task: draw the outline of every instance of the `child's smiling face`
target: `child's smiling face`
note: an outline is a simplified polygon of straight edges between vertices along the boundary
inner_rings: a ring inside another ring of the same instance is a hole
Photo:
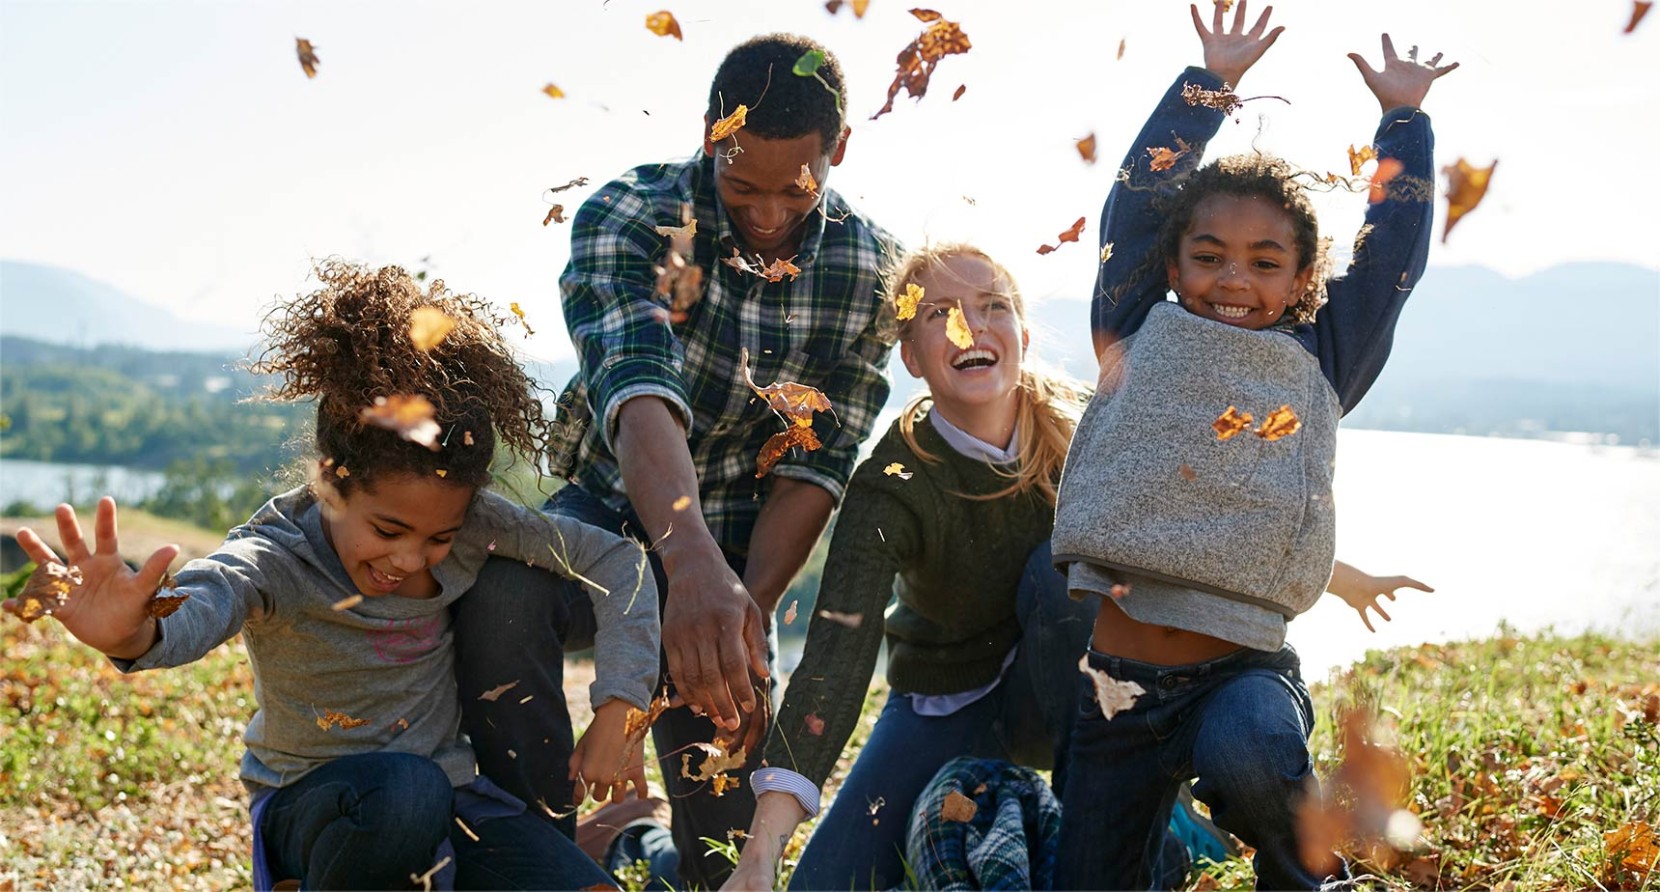
[[[357,590],[367,597],[394,595],[425,598],[435,594],[427,570],[446,558],[473,498],[474,490],[436,477],[405,475],[382,477],[369,486],[354,486],[348,496],[322,499],[324,531]]]
[[[1312,266],[1300,267],[1293,219],[1284,209],[1263,198],[1219,194],[1202,199],[1194,208],[1191,223],[1180,239],[1175,255],[1165,260],[1170,283],[1184,307],[1196,315],[1230,325],[1255,330],[1272,325],[1304,294],[1313,272]]]

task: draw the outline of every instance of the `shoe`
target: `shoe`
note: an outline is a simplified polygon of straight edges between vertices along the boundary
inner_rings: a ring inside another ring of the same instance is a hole
[[[1216,864],[1241,853],[1242,847],[1239,841],[1196,810],[1190,783],[1184,782],[1179,789],[1169,825],[1169,831],[1187,850],[1191,864],[1200,867],[1205,859]]]
[[[665,800],[653,797],[648,799],[630,798],[618,803],[609,802],[578,819],[575,840],[579,848],[602,865],[612,843],[625,827],[643,819],[650,819],[665,827],[670,825],[670,806]]]

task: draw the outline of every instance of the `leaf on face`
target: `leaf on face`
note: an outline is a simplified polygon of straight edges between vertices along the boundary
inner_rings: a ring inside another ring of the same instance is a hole
[[[361,422],[392,430],[404,439],[421,445],[435,452],[441,449],[437,439],[441,429],[434,419],[435,408],[424,395],[400,395],[389,397],[376,397],[373,406],[360,409],[359,418]]]
[[[929,10],[912,10],[913,15],[926,22],[931,22],[925,31],[900,51],[896,59],[897,71],[889,87],[885,105],[872,116],[874,120],[893,110],[893,104],[900,90],[904,89],[914,99],[919,100],[925,96],[933,72],[939,61],[947,55],[967,53],[972,45],[957,23],[945,20],[936,12]]]
[[[745,104],[739,104],[732,113],[716,121],[711,128],[709,136],[710,141],[717,143],[738,132],[745,124],[748,108]]]
[[[908,480],[912,478],[913,472],[907,471],[902,463],[894,462],[887,465],[884,469],[884,474],[888,476],[895,476],[902,480]]]
[[[554,84],[550,82],[543,87],[541,91],[545,94],[554,99],[558,99],[565,98],[566,95],[564,91]]]
[[[416,349],[422,352],[427,352],[437,347],[454,328],[456,324],[455,320],[438,308],[430,306],[424,306],[416,309],[411,313],[409,327],[409,336]]]
[[[1080,658],[1078,665],[1081,672],[1088,676],[1094,685],[1096,700],[1104,719],[1110,720],[1119,713],[1130,709],[1146,690],[1135,682],[1115,680],[1105,672],[1090,667],[1087,654]]]
[[[946,334],[951,343],[960,349],[967,350],[973,346],[975,339],[959,306],[953,306],[949,308],[946,326]]]
[[[1235,406],[1230,405],[1212,424],[1218,440],[1224,441],[1229,439],[1248,428],[1253,420],[1252,414],[1239,412]]]
[[[1148,148],[1147,152],[1151,156],[1149,162],[1149,170],[1155,172],[1167,170],[1173,167],[1178,159],[1190,152],[1190,146],[1178,137],[1176,140],[1177,148],[1162,147]]]
[[[354,718],[342,712],[330,709],[314,720],[320,729],[326,732],[332,730],[335,726],[344,729],[349,729],[363,726],[369,723],[368,719]]]
[[[1036,249],[1039,255],[1046,255],[1058,249],[1061,244],[1078,241],[1086,224],[1086,217],[1080,217],[1071,227],[1059,234],[1057,244],[1052,246],[1045,244]]]
[[[316,68],[321,63],[315,53],[315,49],[309,40],[302,38],[296,38],[296,50],[300,66],[308,79],[316,77]]]
[[[534,336],[535,332],[528,324],[525,313],[517,302],[511,302],[509,306],[510,311],[518,320],[524,329],[527,336]]]
[[[24,588],[12,601],[8,601],[6,609],[25,622],[32,622],[44,616],[52,614],[67,604],[69,591],[83,583],[81,570],[54,561],[37,565],[25,582]]]
[[[1289,405],[1283,405],[1270,413],[1253,433],[1267,441],[1274,441],[1292,435],[1300,429],[1301,423]]]
[[[794,183],[800,188],[814,197],[818,197],[818,184],[808,164],[802,164],[797,178]]]
[[[1488,187],[1491,176],[1496,168],[1497,161],[1485,169],[1476,168],[1461,157],[1451,166],[1443,168],[1448,177],[1448,209],[1443,231],[1443,244],[1454,226],[1463,216],[1473,210],[1482,200]]]
[[[783,622],[787,625],[793,624],[798,615],[798,600],[793,600],[785,612]]]
[[[792,72],[797,76],[804,77],[813,77],[826,60],[823,50],[814,49],[807,52],[797,59],[792,68]]]
[[[1359,175],[1365,162],[1375,160],[1378,156],[1374,146],[1370,145],[1363,146],[1357,150],[1355,146],[1351,145],[1348,148],[1348,157],[1351,168],[1351,174],[1355,176]]]
[[[679,40],[683,40],[682,32],[678,22],[670,11],[664,10],[647,15],[645,23],[647,28],[654,34],[661,36],[671,36]]]
[[[1384,200],[1388,195],[1388,184],[1404,171],[1404,164],[1395,158],[1383,158],[1379,162],[1368,184],[1368,202],[1374,204]]]
[[[1097,159],[1097,145],[1095,136],[1093,132],[1086,137],[1076,141],[1075,145],[1083,161],[1087,164],[1093,165]]]
[[[1653,6],[1652,0],[1634,0],[1632,12],[1629,20],[1622,33],[1631,34]]]
[[[544,227],[552,223],[561,223],[565,222],[564,209],[562,204],[552,204],[542,223]]]
[[[951,790],[941,805],[941,820],[945,822],[964,823],[971,822],[977,814],[978,808],[974,800],[966,796],[961,791]]]
[[[899,321],[906,321],[915,317],[919,305],[925,294],[925,288],[915,283],[907,283],[905,293],[896,297],[896,316]]]
[[[520,680],[516,680],[500,685],[487,691],[482,692],[479,696],[479,701],[492,702],[496,702],[503,694],[517,686]]]
[[[757,457],[757,470],[755,476],[759,478],[765,476],[790,449],[799,447],[806,451],[813,451],[823,447],[811,427],[799,424],[791,424],[787,429],[771,436],[763,445]]]
[[[853,629],[859,628],[863,620],[863,614],[850,614],[824,609],[817,611],[819,617]]]
[[[1614,830],[1604,833],[1605,849],[1610,860],[1617,860],[1624,869],[1644,875],[1660,865],[1660,842],[1657,838],[1653,827],[1646,821],[1634,821],[1625,824]]]
[[[952,101],[954,102],[960,99],[966,93],[966,84],[960,84],[955,90],[952,95]]]

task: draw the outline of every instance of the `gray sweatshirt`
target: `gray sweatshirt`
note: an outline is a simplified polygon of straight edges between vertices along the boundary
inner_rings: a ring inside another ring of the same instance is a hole
[[[1104,354],[1102,383],[1077,427],[1060,484],[1052,545],[1056,565],[1072,565],[1071,588],[1106,592],[1114,575],[1131,586],[1115,603],[1135,620],[1200,632],[1257,649],[1276,650],[1283,644],[1286,621],[1308,609],[1326,587],[1335,553],[1335,515],[1331,492],[1340,404],[1317,359],[1292,336],[1274,329],[1252,331],[1201,318],[1169,302],[1154,305],[1140,330]],[[1231,405],[1254,416],[1254,430],[1279,406],[1289,405],[1302,425],[1296,433],[1271,441],[1245,430],[1223,441],[1211,425]]]
[[[239,632],[244,633],[252,665],[257,709],[244,734],[246,749],[239,776],[250,786],[283,787],[329,761],[347,755],[383,751],[415,753],[436,760],[458,787],[476,778],[475,756],[461,731],[449,605],[470,588],[491,553],[583,577],[610,591],[608,595],[583,583],[593,601],[597,625],[592,703],[618,698],[644,709],[658,677],[659,625],[655,585],[641,548],[615,535],[569,518],[543,514],[483,490],[475,497],[447,558],[430,569],[442,591],[434,598],[372,597],[339,611],[333,605],[358,593],[324,534],[319,505],[304,486],[275,497],[244,524],[232,530],[216,554],[190,562],[177,574],[178,592],[189,596],[176,613],[160,621],[161,640],[137,661],[113,661],[127,672],[190,663]],[[549,708],[532,700],[523,709]]]

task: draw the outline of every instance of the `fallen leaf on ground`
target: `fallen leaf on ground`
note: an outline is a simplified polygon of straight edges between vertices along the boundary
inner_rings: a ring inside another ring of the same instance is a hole
[[[489,702],[495,702],[506,692],[517,686],[520,680],[516,680],[503,684],[484,692],[479,695],[479,700]]]
[[[400,394],[389,397],[376,397],[373,405],[360,410],[359,417],[361,422],[392,430],[404,439],[421,445],[435,452],[441,449],[438,440],[440,428],[434,418],[435,408],[423,394],[405,395]]]
[[[186,594],[177,594],[177,581],[171,573],[165,573],[162,580],[146,605],[146,613],[148,617],[156,619],[164,618],[176,612],[190,596]]]
[[[654,34],[661,36],[671,36],[679,40],[683,40],[683,35],[678,22],[671,12],[664,10],[647,15],[645,23],[647,28]]]
[[[1145,693],[1145,689],[1135,682],[1115,680],[1105,672],[1090,667],[1087,654],[1081,657],[1078,664],[1079,670],[1091,679],[1095,689],[1096,701],[1104,719],[1109,720],[1116,715],[1133,707],[1138,697]]]
[[[967,823],[973,820],[979,810],[974,800],[953,789],[947,796],[941,806],[941,820],[947,822]]]
[[[1244,102],[1231,90],[1230,85],[1224,84],[1221,90],[1208,90],[1196,84],[1185,84],[1182,91],[1182,97],[1188,106],[1203,106],[1220,111],[1226,115],[1231,115],[1241,107]]]
[[[1124,56],[1126,48],[1126,39],[1121,38],[1117,50],[1115,60],[1121,60]]]
[[[1271,442],[1296,433],[1302,424],[1289,405],[1283,405],[1270,413],[1253,433],[1262,438]]]
[[[1497,161],[1484,169],[1474,167],[1461,157],[1452,165],[1442,169],[1448,177],[1448,205],[1446,221],[1444,225],[1442,242],[1445,243],[1451,230],[1462,217],[1474,209],[1482,200],[1489,185],[1490,179],[1496,167]]]
[[[551,223],[561,223],[565,222],[564,209],[562,204],[552,204],[543,221],[545,227]]]
[[[794,257],[787,259],[777,258],[770,264],[759,270],[758,274],[771,282],[780,282],[787,275],[792,281],[799,276],[801,269],[792,263]]]
[[[316,69],[320,61],[315,53],[315,49],[309,40],[302,38],[296,38],[296,50],[300,66],[308,79],[314,78],[317,73]]]
[[[953,306],[949,308],[946,327],[946,334],[951,343],[963,350],[971,349],[975,341],[974,335],[967,324],[966,319],[959,306]]]
[[[410,314],[409,335],[414,346],[421,352],[427,352],[438,346],[456,326],[456,321],[438,308],[430,306],[423,306],[416,309]]]
[[[1615,830],[1604,833],[1605,848],[1611,860],[1616,860],[1627,870],[1639,873],[1646,873],[1660,866],[1660,844],[1652,827],[1644,820],[1624,824]]]
[[[1218,440],[1227,440],[1248,428],[1253,420],[1251,413],[1241,413],[1231,404],[1212,424]]]

